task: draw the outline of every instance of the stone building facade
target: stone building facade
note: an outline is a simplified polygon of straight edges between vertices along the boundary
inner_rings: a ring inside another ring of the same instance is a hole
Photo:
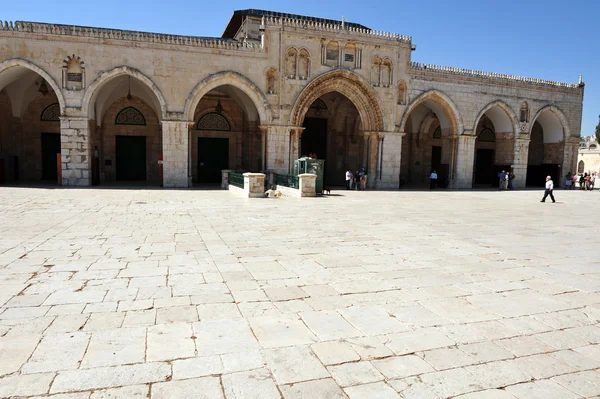
[[[63,185],[90,185],[96,177],[101,182],[138,180],[167,187],[188,187],[197,182],[214,181],[218,169],[291,173],[294,159],[312,153],[325,160],[327,185],[343,184],[345,169],[367,168],[371,188],[396,188],[403,184],[425,184],[431,170],[436,168],[444,184],[457,189],[493,184],[498,169],[513,169],[517,187],[538,183],[547,174],[565,175],[561,172],[576,167],[582,111],[583,83],[571,84],[412,62],[413,45],[411,37],[375,31],[359,24],[256,10],[235,11],[221,38],[194,37],[31,22],[0,23],[0,165],[5,181],[51,179],[61,175]],[[56,146],[60,151],[60,170],[56,170]]]
[[[580,138],[581,140],[578,155],[577,170],[572,170],[578,174],[587,173],[593,173],[600,174],[600,145],[595,136],[588,136]]]

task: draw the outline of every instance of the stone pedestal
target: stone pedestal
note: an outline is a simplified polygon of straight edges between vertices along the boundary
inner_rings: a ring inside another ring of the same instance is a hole
[[[454,160],[455,174],[453,175],[452,188],[463,189],[468,188],[472,188],[473,182],[473,175],[475,148],[476,136],[468,135],[461,135],[456,138],[456,155]]]
[[[181,121],[162,121],[163,170],[163,187],[189,187],[188,172],[189,163],[188,146],[189,146],[188,137],[189,123]]]
[[[530,140],[527,135],[523,135],[523,136],[516,139],[514,143],[514,151],[513,168],[512,172],[515,176],[513,183],[514,188],[526,188],[526,182],[528,162],[529,146]]]
[[[316,197],[316,180],[317,176],[313,174],[298,174],[299,182],[299,189],[301,197]]]
[[[226,170],[222,170],[222,177],[221,188],[227,190],[229,187],[229,173],[234,172],[233,170],[229,169],[224,169]]]
[[[265,193],[264,184],[265,174],[261,173],[244,173],[244,197],[251,198],[260,198],[264,197],[264,191]]]
[[[87,118],[75,117],[61,117],[61,143],[62,185],[67,186],[89,186],[91,183],[91,153],[89,133],[89,121]]]

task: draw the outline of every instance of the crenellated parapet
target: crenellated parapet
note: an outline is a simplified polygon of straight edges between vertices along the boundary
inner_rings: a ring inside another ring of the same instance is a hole
[[[286,17],[277,17],[269,16],[264,18],[264,24],[272,26],[285,26],[295,28],[333,33],[335,34],[346,33],[372,39],[382,39],[396,42],[411,43],[412,37],[399,34],[373,30],[365,28],[361,28],[354,26],[348,26],[342,21],[339,23],[327,23],[319,21],[306,20]]]
[[[443,75],[461,76],[485,79],[497,82],[514,82],[541,86],[574,89],[583,87],[583,83],[581,81],[577,84],[573,84],[548,80],[533,78],[505,74],[453,67],[419,63],[417,62],[411,62],[410,68],[409,72],[414,71],[423,71]]]
[[[259,44],[248,42],[243,42],[227,39],[204,37],[173,35],[113,29],[42,23],[19,21],[11,22],[6,21],[4,22],[0,21],[0,32],[5,31],[22,32],[27,33],[49,35],[70,36],[100,39],[131,41],[184,46],[211,48],[229,50],[257,52],[262,52],[263,50]]]

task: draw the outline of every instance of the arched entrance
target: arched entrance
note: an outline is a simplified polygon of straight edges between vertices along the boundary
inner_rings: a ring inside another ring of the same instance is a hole
[[[64,109],[64,100],[58,87],[49,75],[35,65],[23,60],[10,60],[0,63],[0,184],[5,183],[13,184],[43,181],[47,184],[57,184],[61,166],[57,157],[61,152],[60,117]]]
[[[87,114],[90,121],[90,144],[92,155],[92,184],[158,185],[162,184],[161,168],[159,162],[162,157],[162,136],[161,121],[164,111],[164,99],[154,84],[138,71],[127,67],[122,67],[100,75],[84,95],[83,109]]]
[[[267,111],[267,100],[261,90],[251,81],[237,72],[227,71],[212,75],[201,81],[187,98],[184,112],[193,122],[190,135],[190,175],[194,183],[203,184],[215,184],[221,182],[221,169],[230,169],[239,172],[257,172],[263,170],[263,146],[262,133],[259,126],[263,123],[270,121]]]
[[[337,70],[318,76],[303,90],[293,107],[290,119],[291,126],[302,126],[304,129],[298,144],[298,156],[316,155],[320,159],[325,159],[325,185],[345,185],[345,173],[348,168],[354,170],[365,168],[369,177],[369,185],[373,186],[381,167],[378,165],[379,147],[378,133],[384,130],[383,116],[376,96],[369,84],[356,74],[345,70]]]
[[[448,181],[452,179],[456,144],[456,138],[461,130],[457,109],[446,95],[437,91],[432,91],[423,94],[412,102],[405,112],[401,124],[401,130],[407,134],[403,140],[401,158],[402,162],[400,178],[401,182],[418,186],[424,186],[428,181],[431,172],[435,170],[438,176],[438,184],[445,188]]]
[[[511,171],[514,162],[515,144],[514,145],[515,134],[516,118],[508,106],[501,102],[496,102],[485,107],[476,120],[474,131],[477,138],[475,143],[474,166],[473,183],[475,187],[489,187],[498,185],[498,173],[503,170],[507,171]]]
[[[262,170],[262,139],[259,127],[260,121],[257,109],[250,98],[241,90],[234,86],[228,85],[223,85],[215,88],[206,93],[197,104],[194,114],[194,122],[191,135],[191,165],[192,179],[194,183],[220,183],[222,169],[231,169],[240,172],[250,171],[255,172]]]
[[[526,185],[534,187],[544,186],[545,182],[545,177],[549,175],[557,185],[569,171],[567,170],[563,171],[562,166],[564,161],[565,139],[569,135],[565,131],[566,125],[564,117],[558,110],[553,107],[546,107],[538,112],[532,122],[529,147],[527,177]]]

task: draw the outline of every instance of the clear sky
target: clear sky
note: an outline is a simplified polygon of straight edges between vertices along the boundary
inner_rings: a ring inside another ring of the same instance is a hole
[[[335,0],[276,1],[270,0],[239,1],[143,0],[101,0],[60,3],[36,0],[17,1],[3,0],[0,17],[4,20],[24,20],[202,36],[220,36],[234,10],[251,8],[262,9],[334,19],[345,17],[347,21],[360,23],[374,29],[412,36],[417,49],[412,56],[414,61],[576,83],[579,75],[583,74],[585,89],[582,135],[592,135],[600,113],[600,0],[426,0],[381,0],[377,1]]]

